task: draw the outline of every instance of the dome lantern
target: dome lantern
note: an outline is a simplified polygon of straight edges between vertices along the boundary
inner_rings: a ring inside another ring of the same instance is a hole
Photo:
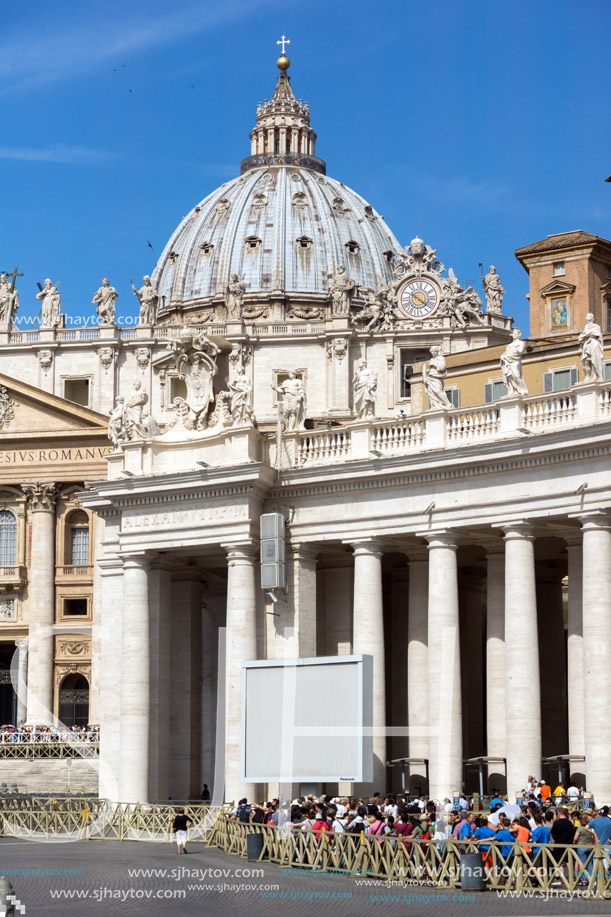
[[[315,149],[317,136],[310,124],[309,104],[297,100],[292,90],[288,73],[290,62],[284,51],[284,45],[290,43],[284,37],[278,44],[283,44],[283,53],[276,63],[280,71],[274,93],[270,100],[258,104],[255,126],[250,134],[251,148],[251,155],[241,162],[241,173],[263,166],[276,165],[299,165],[322,174],[326,174],[326,163],[315,155]]]

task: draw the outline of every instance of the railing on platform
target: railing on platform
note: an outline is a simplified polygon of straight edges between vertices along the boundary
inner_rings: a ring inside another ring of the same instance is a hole
[[[99,757],[99,742],[86,740],[58,741],[29,741],[23,740],[13,741],[7,740],[0,741],[0,759],[26,759],[39,758],[44,759],[85,758],[89,759]]]
[[[208,845],[220,847],[225,853],[247,857],[247,836],[256,833],[262,834],[262,849],[258,860],[272,863],[282,868],[327,872],[349,876],[362,876],[417,885],[456,888],[461,886],[462,855],[475,853],[480,859],[483,876],[489,889],[507,892],[529,890],[564,892],[595,899],[611,897],[611,875],[606,866],[611,860],[611,850],[598,844],[586,848],[570,845],[528,844],[513,843],[509,851],[502,852],[509,844],[487,839],[488,850],[481,849],[472,841],[441,840],[421,841],[405,841],[399,837],[389,838],[360,834],[306,831],[288,826],[278,828],[234,822],[222,816],[216,819]]]

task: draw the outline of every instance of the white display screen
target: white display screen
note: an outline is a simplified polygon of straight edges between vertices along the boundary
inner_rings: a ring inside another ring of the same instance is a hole
[[[373,662],[371,656],[356,655],[293,660],[268,660],[243,663],[242,764],[242,779],[246,782],[348,781],[359,782],[373,779],[373,753],[371,729],[372,721],[372,680]]]

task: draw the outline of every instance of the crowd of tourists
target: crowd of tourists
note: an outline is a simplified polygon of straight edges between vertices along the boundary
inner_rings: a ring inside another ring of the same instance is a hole
[[[325,832],[335,835],[350,834],[359,838],[372,837],[392,844],[403,843],[409,850],[414,844],[423,845],[430,841],[445,844],[451,839],[461,845],[461,849],[479,850],[485,865],[492,865],[492,846],[496,847],[505,862],[511,861],[517,844],[531,857],[535,866],[543,862],[542,845],[562,845],[573,845],[584,866],[584,878],[593,868],[592,849],[597,842],[604,846],[606,868],[611,869],[611,820],[609,806],[602,806],[597,812],[587,799],[582,805],[573,804],[580,797],[573,797],[560,783],[553,792],[547,784],[534,783],[526,789],[524,802],[520,805],[511,804],[498,796],[492,799],[488,811],[474,811],[465,797],[436,804],[423,796],[411,801],[403,797],[388,796],[382,799],[378,793],[368,799],[319,797],[311,795],[294,799],[291,805],[281,804],[278,799],[251,804],[245,799],[240,800],[230,817],[236,822],[310,833],[317,841]]]
[[[75,743],[82,742],[96,743],[99,739],[99,728],[95,725],[63,727],[59,727],[44,725],[24,725],[14,726],[10,724],[0,725],[0,743],[9,744]]]

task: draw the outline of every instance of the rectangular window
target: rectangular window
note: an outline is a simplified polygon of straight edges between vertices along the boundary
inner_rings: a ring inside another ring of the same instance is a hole
[[[555,262],[553,266],[554,272],[554,276],[561,276],[565,275],[565,262],[561,261],[559,262]]]
[[[498,400],[507,394],[507,389],[505,383],[501,381],[494,381],[485,384],[484,389],[484,402],[489,403]]]
[[[543,379],[544,383],[544,393],[550,393],[567,389],[576,384],[578,380],[578,371],[576,367],[569,367],[571,368],[562,369],[544,373]]]
[[[611,299],[606,299],[606,331],[607,333],[611,332]]]
[[[88,612],[88,602],[87,598],[74,598],[70,599],[64,599],[63,604],[63,613],[64,617],[81,616],[87,616]]]
[[[403,349],[400,352],[400,398],[407,399],[411,397],[411,378],[416,371],[416,364],[429,360],[430,354],[427,350]]]
[[[605,268],[606,279],[611,279],[611,265],[606,265]]]
[[[88,527],[75,528],[71,529],[71,559],[70,563],[75,566],[86,566],[89,562],[89,531]]]
[[[64,382],[64,396],[66,399],[82,406],[89,406],[89,379],[85,378],[67,379]]]
[[[611,380],[611,362],[605,362],[603,366],[603,378],[606,382]]]

